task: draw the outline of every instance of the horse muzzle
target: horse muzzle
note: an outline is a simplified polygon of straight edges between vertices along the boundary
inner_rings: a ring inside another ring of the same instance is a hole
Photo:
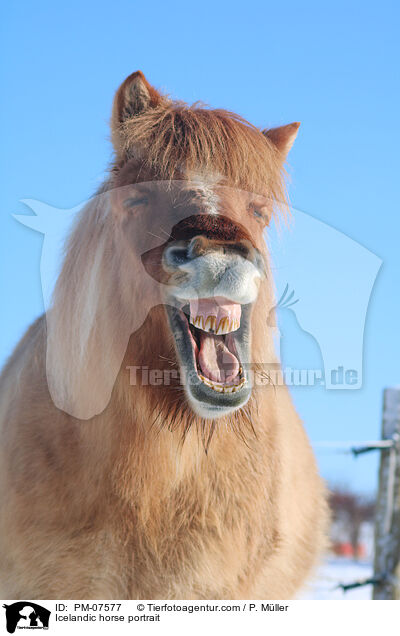
[[[246,239],[224,241],[197,234],[190,239],[173,241],[165,247],[162,260],[164,269],[169,272],[170,278],[166,290],[166,300],[167,312],[183,375],[186,392],[192,409],[200,416],[213,419],[226,415],[243,406],[248,400],[252,390],[249,370],[251,337],[250,320],[252,306],[257,297],[259,286],[264,273],[262,254]]]

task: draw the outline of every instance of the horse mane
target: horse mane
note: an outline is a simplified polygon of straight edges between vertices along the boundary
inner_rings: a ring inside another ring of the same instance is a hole
[[[151,171],[156,180],[171,180],[181,174],[188,175],[193,174],[216,175],[223,178],[223,184],[263,195],[266,191],[277,207],[286,209],[287,203],[285,179],[286,175],[280,153],[272,141],[259,129],[237,114],[221,109],[212,109],[199,102],[189,105],[180,101],[172,101],[163,99],[157,106],[133,116],[113,127],[113,140],[117,155],[116,170],[121,164],[117,157],[123,157],[122,162],[130,158],[138,159],[144,168]]]

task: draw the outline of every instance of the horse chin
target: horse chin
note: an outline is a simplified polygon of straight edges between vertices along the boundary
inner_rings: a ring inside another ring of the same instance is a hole
[[[239,371],[234,378],[230,377],[226,380],[216,381],[206,376],[202,370],[199,363],[198,336],[196,327],[191,325],[187,309],[182,303],[173,302],[165,306],[170,326],[174,339],[179,360],[182,379],[190,407],[198,416],[208,419],[215,419],[226,416],[243,407],[249,399],[252,391],[251,380],[249,371],[250,353],[250,322],[251,304],[241,306],[241,321],[238,329],[223,336],[224,340],[228,342],[229,351],[234,351],[235,356],[239,363]]]

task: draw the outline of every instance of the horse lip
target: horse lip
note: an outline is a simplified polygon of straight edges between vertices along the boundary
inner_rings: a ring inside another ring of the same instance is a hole
[[[199,376],[195,355],[190,339],[189,330],[189,324],[187,318],[183,315],[182,308],[186,303],[178,303],[172,298],[172,302],[165,305],[170,327],[174,337],[180,366],[185,378],[189,383],[186,389],[189,395],[196,402],[208,409],[214,409],[222,415],[229,410],[235,410],[244,406],[250,396],[252,388],[245,364],[241,363],[241,377],[245,382],[241,381],[238,389],[234,391],[218,391],[204,383]],[[235,345],[240,361],[248,358],[249,334],[249,320],[251,305],[243,305],[244,312],[242,324],[239,330],[235,335]]]

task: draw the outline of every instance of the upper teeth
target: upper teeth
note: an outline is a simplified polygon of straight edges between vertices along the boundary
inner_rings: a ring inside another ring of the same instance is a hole
[[[241,304],[222,297],[217,296],[208,298],[195,298],[190,300],[190,321],[192,325],[204,331],[216,334],[216,335],[225,334],[235,331],[240,328],[241,310]]]
[[[190,319],[191,324],[197,328],[207,332],[214,333],[218,335],[229,333],[237,330],[240,326],[240,319],[225,317],[220,318],[217,325],[217,316],[213,315],[204,316],[202,315],[192,316],[191,314]]]

